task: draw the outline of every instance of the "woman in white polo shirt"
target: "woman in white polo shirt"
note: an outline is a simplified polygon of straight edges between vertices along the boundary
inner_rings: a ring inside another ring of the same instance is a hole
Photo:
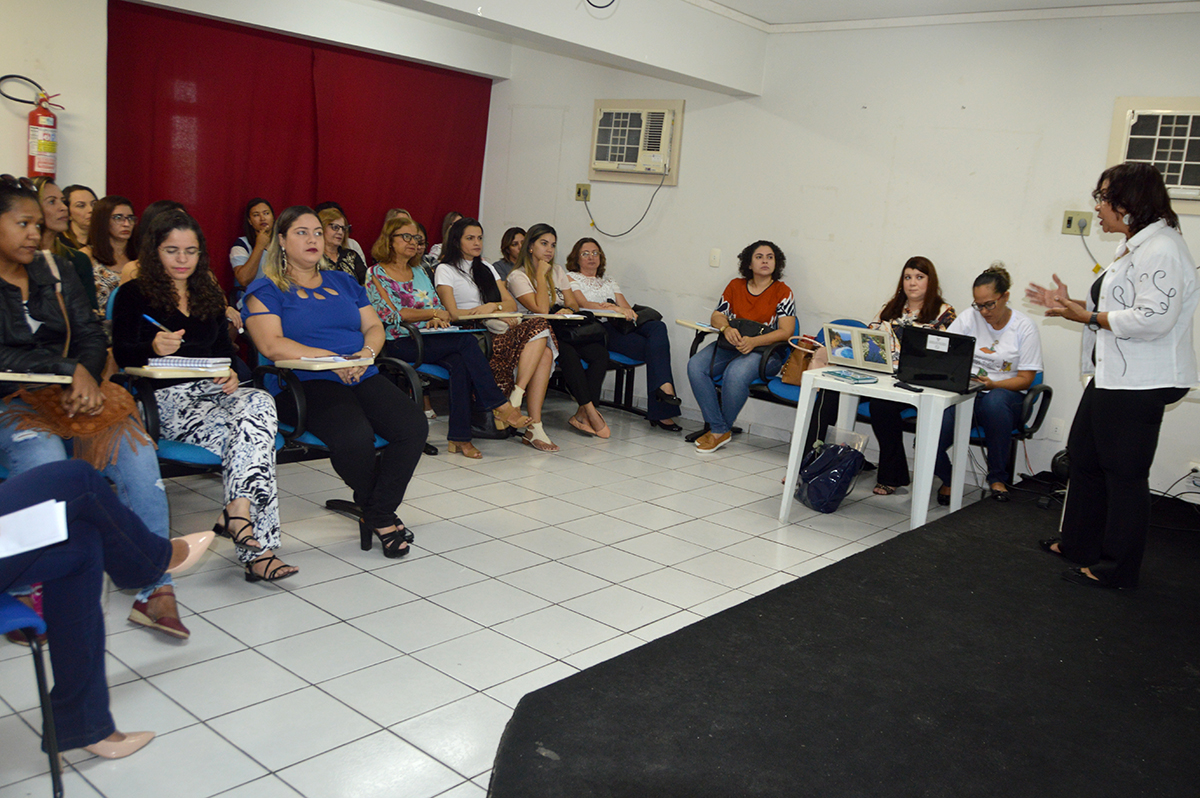
[[[1160,173],[1150,164],[1124,163],[1103,171],[1093,195],[1102,231],[1124,235],[1113,262],[1100,274],[1084,300],[1073,299],[1055,274],[1053,289],[1032,284],[1026,293],[1031,301],[1047,308],[1046,314],[1083,324],[1082,373],[1094,375],[1080,401],[1068,438],[1070,484],[1059,538],[1041,541],[1042,549],[1084,566],[1063,573],[1066,580],[1093,587],[1136,588],[1150,517],[1149,475],[1166,406],[1181,400],[1198,381],[1193,340],[1194,317],[1200,297],[1194,261],[1179,231],[1179,223]],[[1112,567],[1096,569],[1102,553],[1115,561]]]
[[[987,456],[987,480],[994,500],[1008,501],[1008,457],[1012,434],[1020,415],[1025,393],[1043,367],[1039,335],[1035,324],[1027,315],[1009,306],[1010,277],[1002,262],[996,261],[975,279],[973,286],[973,301],[969,310],[958,316],[947,331],[975,337],[972,379],[983,384],[983,389],[975,396],[973,426],[983,427]],[[955,409],[951,407],[944,415],[934,473],[943,483],[938,495],[939,504],[949,504],[951,464],[946,453],[952,440]]]

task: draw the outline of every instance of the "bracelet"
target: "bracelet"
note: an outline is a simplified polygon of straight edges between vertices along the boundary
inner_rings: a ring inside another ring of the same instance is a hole
[[[371,353],[373,357],[377,357],[378,353],[374,349],[364,342],[363,348],[368,349]]]

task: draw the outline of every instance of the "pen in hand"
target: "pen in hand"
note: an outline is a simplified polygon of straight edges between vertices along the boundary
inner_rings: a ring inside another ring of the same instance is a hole
[[[174,332],[165,326],[147,314],[143,314],[143,318],[164,332],[171,333]]]

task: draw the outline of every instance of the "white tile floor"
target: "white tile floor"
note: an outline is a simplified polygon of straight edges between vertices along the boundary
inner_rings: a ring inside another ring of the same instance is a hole
[[[618,411],[605,412],[614,436],[608,441],[582,437],[564,425],[572,405],[552,395],[546,423],[562,452],[542,455],[514,441],[478,441],[486,457],[478,462],[444,452],[445,419],[432,423],[431,438],[443,454],[423,458],[400,514],[418,535],[414,553],[400,562],[359,550],[356,524],[323,508],[326,498],[350,497],[325,460],[279,467],[285,558],[303,571],[278,585],[245,583],[227,541],[219,541],[197,570],[179,579],[177,590],[192,640],[178,643],[128,624],[129,595],[108,594],[108,668],[113,714],[122,730],[155,729],[160,735],[143,754],[113,763],[70,751],[65,776],[68,796],[258,798],[356,796],[476,798],[485,794],[497,743],[513,708],[524,694],[853,554],[907,530],[908,496],[875,497],[868,473],[835,515],[819,515],[796,503],[787,527],[776,520],[787,447],[775,441],[742,435],[714,456],[702,458],[678,435],[651,429],[644,420]],[[28,650],[0,641],[0,798],[50,793],[46,762],[39,748],[37,702]],[[170,480],[173,529],[184,534],[212,527],[221,495],[218,477],[200,476]],[[946,512],[933,503],[931,520]]]

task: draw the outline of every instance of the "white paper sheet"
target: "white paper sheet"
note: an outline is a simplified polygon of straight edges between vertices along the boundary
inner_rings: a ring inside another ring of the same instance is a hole
[[[0,557],[7,557],[67,540],[68,534],[64,502],[52,500],[46,501],[0,517]]]

